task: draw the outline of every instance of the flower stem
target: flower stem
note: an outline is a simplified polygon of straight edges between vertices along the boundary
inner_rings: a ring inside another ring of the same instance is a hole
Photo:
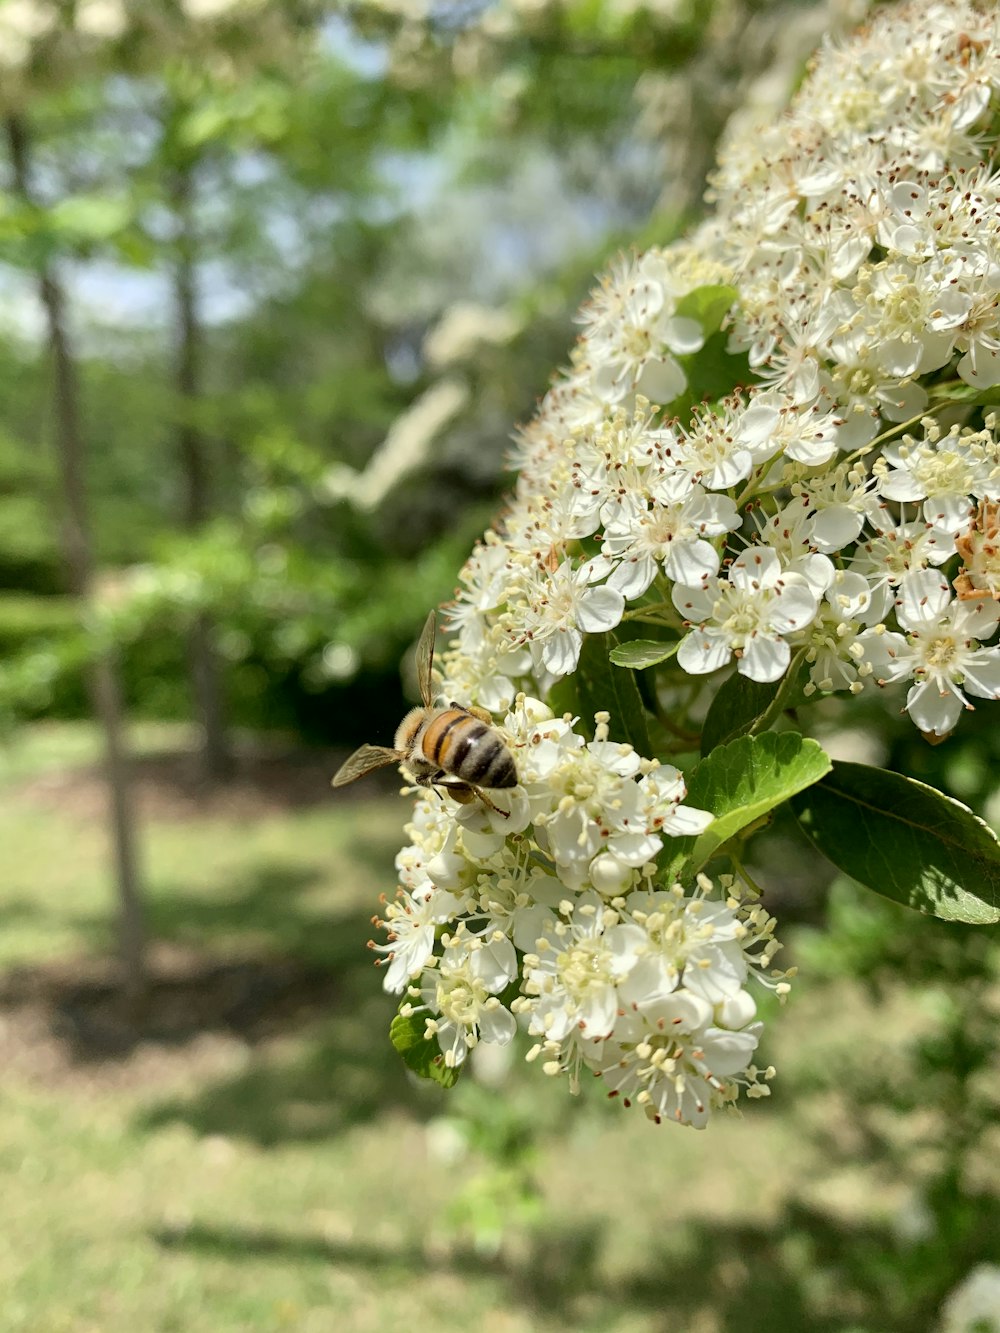
[[[767,730],[775,720],[786,708],[788,699],[796,685],[800,666],[804,660],[808,651],[808,646],[802,646],[793,654],[787,670],[772,701],[762,714],[756,718],[746,734],[753,736]]]
[[[734,851],[729,850],[729,856],[735,872],[750,890],[755,897],[762,897],[763,889],[748,872],[740,857]]]

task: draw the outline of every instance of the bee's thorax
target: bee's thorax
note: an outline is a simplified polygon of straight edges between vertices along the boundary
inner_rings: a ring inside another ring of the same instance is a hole
[[[424,707],[415,707],[407,713],[400,723],[396,731],[394,745],[396,750],[404,754],[409,753],[415,742],[422,726],[432,716],[431,711]]]

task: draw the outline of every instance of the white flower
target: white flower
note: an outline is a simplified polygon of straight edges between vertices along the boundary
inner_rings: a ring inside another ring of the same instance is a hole
[[[511,705],[518,691],[517,679],[528,675],[531,668],[531,656],[527,648],[512,641],[499,624],[489,624],[484,616],[478,613],[463,613],[460,632],[456,644],[442,658],[444,679],[441,696],[449,699],[473,701],[491,713],[501,712]]]
[[[866,579],[859,573],[838,571],[820,607],[819,615],[810,632],[807,661],[810,665],[810,686],[823,691],[848,690],[856,694],[862,687],[860,676],[870,674],[870,669],[866,663],[863,644],[859,642],[863,627],[880,618],[881,601],[873,606],[872,591]]]
[[[976,1266],[950,1293],[942,1306],[939,1333],[1000,1333],[1000,1265],[983,1263]]]
[[[921,522],[895,521],[885,504],[870,508],[868,519],[879,535],[857,546],[849,566],[851,571],[862,574],[869,584],[873,598],[873,620],[882,619],[889,614],[892,604],[892,592],[906,583],[912,574],[943,563],[951,553],[953,542],[939,533],[929,524]]]
[[[668,764],[659,764],[648,771],[638,784],[641,793],[642,807],[652,829],[674,837],[685,837],[700,834],[712,821],[711,813],[681,804],[686,794],[686,788],[682,774],[676,767]]]
[[[846,469],[842,467],[833,470],[801,487],[801,492],[805,495],[810,513],[809,540],[813,548],[823,554],[831,555],[845,550],[858,539],[870,508],[870,486],[867,476],[858,469]]]
[[[410,979],[422,972],[433,954],[437,926],[455,919],[461,906],[451,894],[435,888],[428,880],[421,889],[413,895],[401,890],[396,900],[388,903],[385,909],[385,920],[378,923],[388,934],[388,943],[371,946],[374,951],[385,955],[388,965],[383,981],[384,990],[398,995],[405,989]]]
[[[643,1011],[628,1010],[619,1022],[613,1037],[601,1044],[598,1072],[612,1096],[621,1096],[626,1106],[636,1101],[656,1123],[665,1120],[700,1128],[706,1126],[711,1111],[735,1100],[740,1082],[756,1085],[756,1072],[749,1065],[758,1043],[763,1024],[752,1022],[739,1032],[717,1027],[704,1020],[704,1007],[685,994],[670,996]]]
[[[605,905],[595,892],[581,894],[573,903],[564,903],[559,915],[547,911],[540,916],[534,950],[525,957],[525,995],[530,999],[529,1031],[558,1044],[576,1027],[589,1040],[605,1037],[613,1031],[619,1006],[618,986],[635,964],[646,933],[637,925],[621,924],[618,913]]]
[[[189,18],[198,21],[212,21],[223,17],[237,8],[244,0],[183,0],[183,7]]]
[[[6,0],[0,7],[0,68],[15,68],[25,63],[30,56],[33,43],[51,30],[58,18],[58,9],[43,4],[36,0]]]
[[[603,554],[619,562],[608,580],[608,586],[617,589],[629,601],[641,596],[649,587],[660,569],[674,582],[695,583],[718,572],[720,555],[709,539],[739,528],[740,520],[733,502],[729,497],[709,495],[687,475],[675,472],[658,480],[651,505],[641,494],[625,494],[614,507],[612,519],[605,518]]]
[[[667,403],[679,395],[686,387],[686,378],[675,355],[698,351],[704,341],[701,327],[695,320],[675,315],[675,298],[669,257],[653,250],[637,261],[622,261],[592,297],[580,315],[587,327],[577,363],[586,367],[594,390],[610,402],[618,402],[634,391],[657,403]]]
[[[425,969],[421,984],[421,995],[430,1017],[427,1022],[428,1033],[437,1038],[446,1066],[456,1067],[462,1064],[469,1050],[481,1040],[498,1045],[508,1044],[517,1028],[512,1013],[496,997],[518,976],[517,960],[513,945],[502,935],[485,941],[461,934],[446,947],[437,967]]]
[[[74,16],[74,25],[79,32],[87,37],[106,40],[114,40],[121,36],[128,26],[128,17],[123,0],[78,0]]]
[[[620,990],[625,1003],[640,1007],[658,1002],[681,987],[706,1004],[705,1023],[711,1018],[711,1005],[739,993],[749,973],[742,946],[748,931],[732,909],[720,901],[708,901],[699,895],[687,899],[669,891],[632,893],[628,900],[629,919],[643,928],[646,936],[641,958]]]
[[[389,989],[411,991],[419,976],[429,1030],[454,1066],[478,1040],[508,1041],[516,1014],[537,1040],[529,1057],[577,1091],[585,1071],[656,1119],[699,1125],[740,1095],[765,1096],[770,1073],[752,1065],[760,1030],[751,989],[761,982],[781,994],[772,919],[727,883],[664,886],[665,840],[698,835],[712,816],[687,806],[683,775],[624,742],[608,713],[597,712],[592,741],[570,711],[557,718],[541,699],[578,668],[585,637],[613,631],[625,615],[671,652],[680,616],[687,623],[673,660],[643,677],[640,697],[683,742],[711,690],[679,679],[731,666],[757,683],[780,681],[797,651],[810,668],[804,695],[905,682],[907,712],[930,739],[944,738],[973,699],[1000,699],[1000,446],[986,391],[1000,386],[1000,176],[997,170],[1000,15],[982,0],[920,0],[879,10],[857,38],[824,46],[788,113],[775,125],[729,130],[712,190],[717,209],[682,243],[618,262],[588,301],[570,369],[558,378],[516,443],[517,484],[502,519],[469,556],[451,614],[452,644],[437,660],[446,698],[489,708],[514,759],[519,784],[489,803],[422,794],[398,865],[402,895],[385,910]],[[690,410],[682,393],[709,328],[679,312],[728,305],[693,397],[718,373],[718,391]],[[588,650],[585,675],[551,695],[559,707],[601,707]],[[609,662],[607,686],[625,708],[638,705],[630,679]]]
[[[777,554],[768,548],[752,547],[737,559],[730,568],[727,579],[716,578],[700,588],[677,585],[673,591],[674,603],[688,621],[698,625],[682,642],[676,658],[681,666],[693,674],[705,674],[726,665],[737,654],[739,672],[759,682],[777,681],[784,673],[790,661],[790,648],[786,637],[807,630],[818,610],[818,599],[802,575],[783,572]]]
[[[613,628],[620,622],[626,600],[618,590],[605,586],[592,586],[605,577],[610,567],[607,562],[596,560],[576,568],[567,559],[551,573],[543,568],[524,576],[521,586],[526,603],[519,619],[534,662],[557,679],[576,669],[584,633],[600,633]]]
[[[604,892],[619,893],[632,886],[640,869],[654,859],[663,846],[663,835],[680,836],[699,831],[711,821],[708,813],[681,805],[686,790],[679,771],[669,766],[656,767],[639,777],[641,769],[648,768],[629,745],[608,741],[609,717],[598,715],[594,741],[585,744],[565,720],[544,720],[533,728],[523,744],[519,775],[533,817],[535,842],[552,860],[564,885],[571,890],[581,890],[590,880]]]
[[[747,414],[741,398],[734,396],[712,411],[696,411],[688,428],[676,433],[673,449],[667,449],[667,456],[675,458],[678,465],[700,480],[709,490],[720,490],[737,485],[748,477],[755,463],[770,457],[773,451],[767,417],[760,414]]]
[[[906,581],[897,609],[897,619],[908,635],[867,633],[860,637],[881,684],[911,678],[916,682],[907,693],[906,710],[923,733],[944,737],[954,728],[963,708],[972,708],[964,692],[987,699],[1000,699],[1000,647],[980,647],[980,640],[991,637],[1000,619],[1000,603],[982,600],[962,602],[954,599],[949,585],[933,570],[916,572]]]
[[[941,438],[931,421],[924,441],[917,441],[905,436],[900,444],[888,446],[885,451],[886,468],[881,475],[877,490],[885,498],[896,501],[925,501],[923,508],[924,517],[944,539],[951,538],[968,527],[975,500],[1000,498],[1000,451],[990,432],[959,432],[957,427]]]
[[[786,572],[802,576],[817,599],[823,596],[834,578],[835,568],[829,556],[816,552],[813,537],[815,522],[811,497],[802,493],[777,512],[764,524],[756,514],[754,518],[761,542],[777,554],[782,568]]]
[[[754,451],[757,458],[766,450],[765,457],[779,454],[810,467],[818,467],[828,462],[838,451],[841,420],[821,399],[801,404],[775,390],[759,392],[751,398],[743,415],[742,437],[750,442],[759,436],[760,444]]]

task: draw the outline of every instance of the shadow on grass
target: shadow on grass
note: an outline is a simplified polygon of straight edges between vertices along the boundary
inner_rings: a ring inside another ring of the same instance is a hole
[[[370,914],[379,905],[336,912],[327,905],[332,894],[301,901],[307,892],[324,887],[325,875],[273,863],[255,866],[251,875],[210,899],[170,890],[156,904],[154,919],[158,934],[179,941],[230,940],[242,934],[263,938],[298,963],[308,996],[294,1015],[287,1009],[251,1018],[264,1023],[263,1036],[297,1034],[295,1043],[281,1042],[255,1052],[246,1069],[206,1082],[193,1094],[165,1098],[146,1107],[136,1122],[143,1131],[180,1121],[201,1135],[239,1136],[267,1147],[280,1142],[317,1140],[334,1135],[398,1105],[417,1115],[435,1109],[446,1095],[439,1089],[414,1089],[386,1034],[397,1002],[384,994],[367,944],[374,933]],[[365,839],[343,856],[346,864],[383,873],[387,863],[386,849]],[[253,1041],[256,1027],[241,1033]]]
[[[202,1085],[191,1096],[166,1098],[143,1112],[146,1127],[182,1120],[199,1132],[242,1135],[263,1144],[328,1136],[393,1104],[420,1105],[386,1034],[396,1003],[383,993],[367,942],[372,937],[371,905],[339,907],[325,868],[274,859],[234,875],[209,897],[167,885],[149,906],[154,944],[150,951],[148,992],[140,1004],[130,1003],[121,989],[117,962],[104,955],[82,955],[13,968],[0,978],[0,1059],[11,1057],[19,1069],[47,1082],[61,1084],[85,1075],[89,1085],[134,1081],[154,1094],[161,1067],[175,1085],[178,1068],[186,1068]],[[199,1040],[207,1035],[235,1039],[247,1052],[239,1072],[220,1079],[218,1059]],[[347,865],[385,871],[386,848],[362,846],[340,853]],[[86,927],[98,937],[108,924],[95,917]]]
[[[300,900],[304,892],[324,883],[323,875],[311,869],[272,860],[219,885],[218,896],[208,898],[168,887],[149,906],[152,945],[148,962],[148,992],[142,1003],[129,1002],[122,991],[117,960],[102,954],[80,955],[13,967],[0,976],[0,1012],[30,1007],[47,1012],[77,1060],[121,1057],[141,1042],[181,1043],[202,1032],[225,1029],[254,1042],[292,1024],[328,1011],[342,994],[379,989],[367,943],[373,932],[370,910],[332,911],[324,905],[307,906]],[[97,917],[83,925],[97,939],[107,930],[107,921]],[[31,904],[11,903],[8,918],[19,919],[32,914]]]
[[[338,1008],[327,1022],[313,1026],[292,1050],[282,1047],[257,1053],[247,1068],[234,1075],[212,1081],[192,1095],[166,1098],[147,1106],[136,1118],[136,1126],[144,1132],[174,1123],[183,1123],[199,1134],[245,1138],[265,1147],[292,1141],[312,1141],[331,1137],[354,1125],[365,1124],[402,1106],[413,1116],[436,1113],[446,1095],[441,1089],[415,1089],[407,1079],[404,1065],[388,1041],[387,1030],[395,1006],[377,991],[366,1002]]]
[[[947,1253],[936,1240],[904,1250],[888,1228],[873,1224],[845,1222],[802,1203],[794,1203],[771,1225],[699,1221],[678,1227],[667,1248],[651,1249],[641,1266],[604,1281],[600,1275],[601,1223],[586,1221],[566,1226],[546,1225],[523,1257],[490,1259],[460,1248],[441,1256],[414,1244],[393,1248],[384,1244],[331,1240],[319,1235],[254,1228],[196,1225],[183,1230],[157,1230],[151,1236],[164,1250],[190,1250],[241,1263],[273,1260],[353,1266],[378,1273],[397,1271],[414,1276],[440,1269],[471,1279],[493,1278],[508,1287],[510,1303],[566,1327],[597,1327],[629,1310],[662,1319],[651,1326],[666,1333],[702,1327],[744,1333],[774,1333],[775,1329],[868,1333],[925,1333],[935,1325],[942,1299],[975,1263],[990,1259],[996,1239],[989,1226],[969,1253]]]
[[[158,939],[199,948],[238,947],[240,939],[252,939],[259,949],[263,940],[274,953],[294,955],[302,961],[340,973],[357,968],[371,975],[371,955],[366,946],[373,933],[371,918],[379,906],[376,894],[370,903],[346,911],[336,903],[336,886],[331,886],[325,869],[270,859],[242,871],[227,882],[221,881],[212,895],[187,892],[181,884],[162,886],[149,906],[150,933]],[[375,851],[371,853],[372,869],[386,873],[386,860]],[[366,865],[365,853],[359,850],[355,861]],[[386,880],[386,886],[391,892],[395,880]],[[317,891],[310,901],[302,900]]]
[[[232,759],[232,771],[224,781],[208,782],[200,772],[200,753],[187,747],[131,755],[130,776],[137,803],[145,819],[172,821],[211,817],[248,820],[283,812],[306,810],[331,803],[330,779],[350,751],[339,749],[303,748],[252,736],[237,744]],[[56,767],[28,776],[16,785],[18,792],[34,804],[58,808],[61,813],[88,819],[103,817],[106,806],[106,780],[100,763]],[[374,775],[358,793],[347,794],[345,800],[366,801],[379,793],[386,796],[399,791],[399,776],[389,772]]]
[[[6,927],[15,927],[29,923],[35,924],[45,919],[51,919],[52,911],[42,906],[34,899],[26,896],[18,898],[9,898],[0,904],[0,932]]]

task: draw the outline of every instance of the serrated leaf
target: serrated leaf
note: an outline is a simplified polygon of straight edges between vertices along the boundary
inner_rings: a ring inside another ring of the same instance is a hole
[[[1000,922],[1000,843],[990,828],[967,807],[924,783],[884,770],[838,760],[827,777],[791,802],[801,827],[819,851],[844,872],[870,890],[913,909],[947,920],[975,924]]]
[[[660,642],[644,639],[636,639],[623,643],[618,643],[609,651],[609,659],[614,665],[635,670],[641,670],[667,661],[675,655],[679,646],[679,641]]]
[[[436,1082],[447,1089],[455,1085],[460,1075],[461,1068],[445,1066],[444,1058],[436,1041],[425,1036],[425,1020],[423,1015],[415,1013],[397,1013],[390,1025],[390,1041],[408,1067],[419,1076]]]
[[[677,316],[694,319],[700,324],[706,337],[718,331],[723,319],[738,297],[737,289],[727,284],[708,284],[689,292],[677,302],[675,312]]]
[[[685,804],[712,812],[714,821],[695,841],[681,871],[686,876],[696,873],[729,840],[784,802],[821,779],[831,769],[831,761],[818,743],[793,732],[776,733],[768,732],[758,736],[745,736],[715,750],[698,764],[688,777]]]
[[[592,725],[594,713],[605,710],[611,715],[610,734],[613,739],[630,743],[640,755],[649,756],[650,749],[646,714],[634,676],[630,670],[612,667],[609,653],[618,645],[614,635],[610,633],[587,635],[584,640],[577,669],[572,678],[577,696],[580,716],[585,725]]]

